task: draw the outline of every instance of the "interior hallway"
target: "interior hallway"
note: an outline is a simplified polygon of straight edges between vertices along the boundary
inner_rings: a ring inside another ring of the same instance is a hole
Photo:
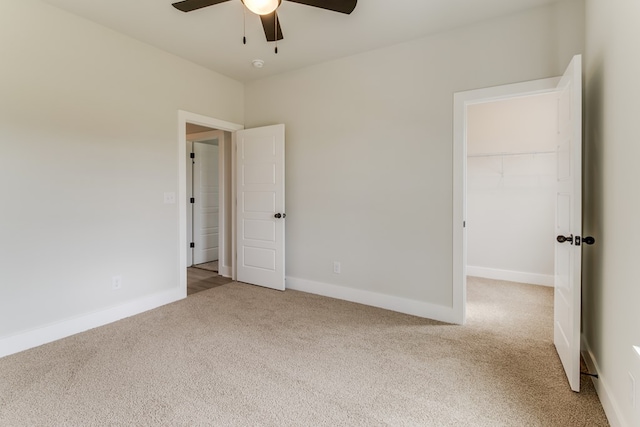
[[[232,282],[232,279],[221,276],[216,272],[195,267],[189,267],[187,270],[187,295],[191,295],[195,293],[214,288]]]

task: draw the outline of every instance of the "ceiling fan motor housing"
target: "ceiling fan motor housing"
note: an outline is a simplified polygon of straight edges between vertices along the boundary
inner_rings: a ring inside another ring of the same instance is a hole
[[[275,11],[281,4],[282,0],[241,0],[244,5],[252,12],[258,15],[267,15]]]

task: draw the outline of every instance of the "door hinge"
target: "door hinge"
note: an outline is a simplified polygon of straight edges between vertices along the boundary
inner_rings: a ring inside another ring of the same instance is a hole
[[[190,198],[190,203],[193,204],[195,203],[195,198],[191,197],[193,198]]]
[[[191,152],[193,153],[190,153],[190,158],[193,159],[195,158],[195,153]]]
[[[466,228],[466,221],[463,221],[463,228]]]
[[[190,243],[190,248],[195,248],[195,243],[193,242]]]

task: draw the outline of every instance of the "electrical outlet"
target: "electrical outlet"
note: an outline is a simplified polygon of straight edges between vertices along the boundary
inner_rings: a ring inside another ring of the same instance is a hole
[[[341,263],[337,261],[334,261],[333,268],[333,272],[336,274],[340,274],[341,272]]]
[[[113,276],[112,279],[112,288],[113,290],[117,290],[121,289],[122,285],[122,277],[120,276]]]
[[[176,202],[176,196],[175,192],[165,192],[164,195],[164,203],[167,204],[175,204]]]

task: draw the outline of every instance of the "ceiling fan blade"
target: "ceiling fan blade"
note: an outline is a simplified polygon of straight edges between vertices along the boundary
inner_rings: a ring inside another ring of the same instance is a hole
[[[172,4],[175,8],[183,12],[188,12],[206,7],[225,2],[230,0],[184,0]]]
[[[358,0],[288,0],[288,1],[306,5],[342,13],[346,14],[350,14],[355,8]]]
[[[275,11],[270,14],[266,15],[260,15],[266,38],[268,42],[276,41],[276,16],[277,16]],[[280,21],[278,18],[277,27],[277,34],[278,36],[277,40],[282,40],[283,38],[282,30],[280,25]]]

